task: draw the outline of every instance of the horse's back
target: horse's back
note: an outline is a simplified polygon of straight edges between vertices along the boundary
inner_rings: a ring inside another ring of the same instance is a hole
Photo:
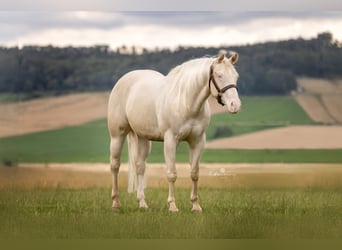
[[[165,77],[165,76],[158,72],[153,70],[134,70],[125,74],[117,81],[112,90],[112,94],[124,94],[125,91],[129,91],[130,89],[138,83],[145,79],[157,78],[158,79]]]
[[[118,105],[126,105],[126,102],[130,95],[135,94],[133,93],[142,91],[146,94],[151,92],[148,91],[159,91],[162,83],[164,83],[165,76],[158,72],[153,70],[135,70],[127,73],[120,78],[115,85],[112,90],[109,100],[109,107],[114,107]]]

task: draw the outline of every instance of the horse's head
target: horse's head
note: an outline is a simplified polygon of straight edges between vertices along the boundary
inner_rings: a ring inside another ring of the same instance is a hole
[[[211,66],[210,70],[209,87],[212,95],[216,97],[217,101],[222,105],[226,106],[229,112],[235,114],[240,110],[241,104],[237,89],[237,84],[238,74],[235,69],[234,65],[238,60],[238,53],[231,53],[228,58],[226,57],[227,51],[221,51]]]

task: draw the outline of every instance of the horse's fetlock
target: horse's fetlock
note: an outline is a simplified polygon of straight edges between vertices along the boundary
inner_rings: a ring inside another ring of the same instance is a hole
[[[192,195],[190,198],[191,202],[197,202],[198,200],[198,196],[196,195]]]
[[[117,191],[112,190],[112,200],[115,200],[119,198],[119,192]]]

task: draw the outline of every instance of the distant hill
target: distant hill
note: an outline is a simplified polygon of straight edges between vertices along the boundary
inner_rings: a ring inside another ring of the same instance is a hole
[[[129,50],[133,53],[127,54],[121,49],[114,51],[110,50],[108,46],[78,47],[28,46],[21,48],[15,48],[0,47],[0,93],[26,93],[33,97],[43,95],[47,92],[55,94],[70,92],[95,91],[105,91],[111,89],[117,80],[126,72],[140,68],[154,69],[162,73],[167,74],[171,68],[189,59],[216,55],[219,49],[233,50],[239,53],[240,59],[236,66],[240,75],[239,84],[240,93],[244,95],[285,95],[297,89],[296,77],[315,77],[329,79],[342,78],[342,51],[341,44],[333,39],[331,33],[321,33],[316,38],[305,40],[300,38],[286,41],[264,43],[242,46],[224,46],[220,48],[214,47],[207,48],[203,47],[180,47],[173,51],[169,50],[149,51],[145,49],[140,54],[136,53],[134,47]]]

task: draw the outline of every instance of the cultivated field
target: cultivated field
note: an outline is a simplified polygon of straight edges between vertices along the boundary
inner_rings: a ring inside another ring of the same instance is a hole
[[[286,127],[278,128],[255,132],[250,134],[246,134],[229,138],[223,138],[210,141],[206,143],[206,148],[245,149],[327,149],[342,148],[342,126],[288,126]]]
[[[300,91],[295,96],[296,99],[306,112],[314,121],[319,122],[326,124],[342,124],[342,80],[327,80],[323,79],[301,78],[297,79]]]
[[[82,124],[90,121],[102,118],[106,116],[109,93],[86,93],[82,94],[73,94],[57,97],[50,97],[27,101],[10,103],[0,103],[0,137],[18,135],[41,131],[43,131]]]
[[[75,94],[59,97],[54,97],[16,103],[0,103],[0,137],[26,134],[34,132],[51,130],[65,127],[78,125],[106,117],[108,93],[81,94]],[[279,101],[277,97],[272,98],[265,102],[263,98],[243,98],[243,107],[241,113],[235,116],[229,115],[225,113],[225,108],[218,104],[215,99],[210,98],[210,104],[213,116],[211,124],[217,124],[217,127],[210,126],[207,136],[209,142],[215,134],[216,130],[229,127],[235,134],[246,133],[250,133],[255,130],[268,129],[281,126],[300,125],[306,125],[311,124],[309,120],[305,118],[306,114],[302,113],[292,114],[292,110],[296,110],[296,108],[289,108],[290,103],[283,98]],[[339,139],[340,132],[338,127],[321,126],[308,127],[295,126],[280,130],[269,130],[267,133],[267,140],[260,144],[257,139],[259,134],[232,138],[227,140],[222,139],[208,143],[208,148],[252,148],[256,149],[271,148],[341,148],[342,140]],[[325,112],[322,107],[321,103],[317,103],[317,98],[311,95],[303,95],[295,97],[297,100],[316,122],[322,118],[326,122],[334,122],[329,114],[336,114],[333,116],[338,118],[341,113],[340,105],[342,99],[330,98],[328,102],[325,95],[322,99],[327,103],[325,107],[329,107],[330,113]],[[221,116],[214,116],[221,113],[225,114]],[[334,133],[338,133],[336,138],[333,137]],[[107,131],[106,127],[102,127],[103,131]],[[278,117],[280,113],[284,116]],[[290,120],[295,117],[295,121]],[[269,106],[272,101],[272,107]],[[315,115],[320,118],[314,118]],[[282,110],[285,108],[290,110]],[[263,112],[267,109],[267,113]],[[229,142],[233,139],[233,143]]]
[[[83,124],[95,120],[106,117],[107,111],[107,104],[109,96],[109,92],[102,92],[98,93],[90,93],[72,94],[56,97],[50,97],[26,101],[13,102],[5,103],[7,102],[0,103],[0,137],[18,135],[61,128],[67,126],[73,126]],[[220,113],[225,111],[225,108],[218,104],[217,106],[216,99],[210,98],[209,100],[211,107],[212,114]]]

